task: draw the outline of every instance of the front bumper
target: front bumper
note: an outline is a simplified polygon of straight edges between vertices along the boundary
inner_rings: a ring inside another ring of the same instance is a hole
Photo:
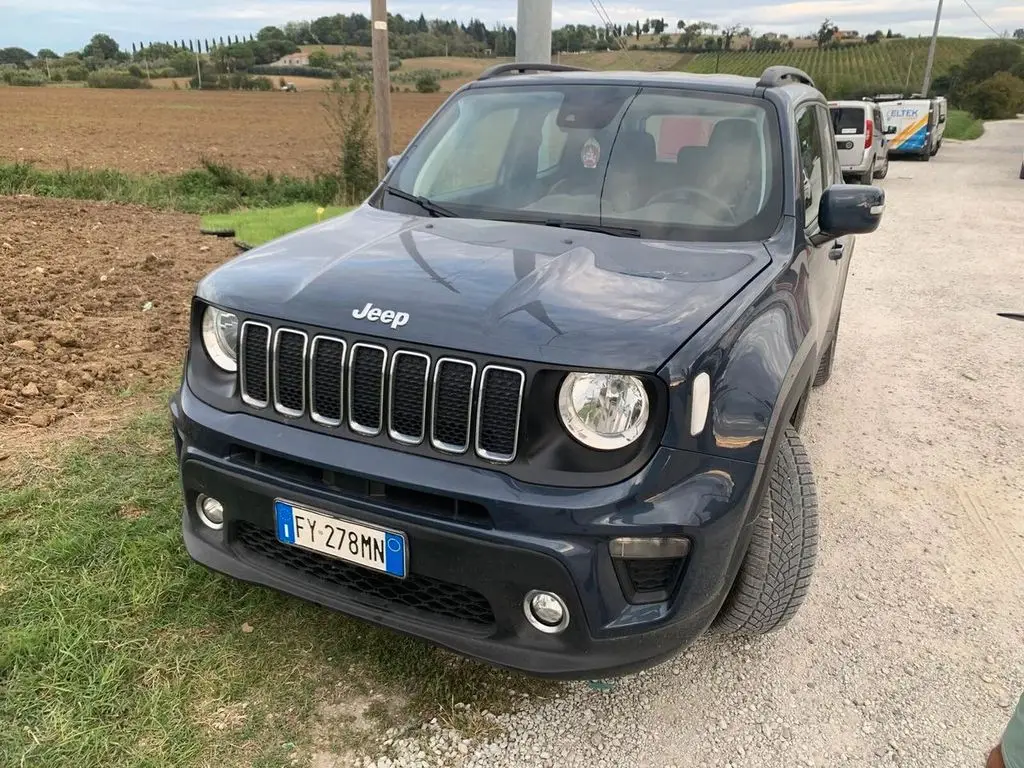
[[[711,623],[730,589],[749,538],[749,512],[760,474],[756,465],[663,448],[639,474],[617,485],[585,490],[526,485],[499,473],[366,445],[279,424],[243,413],[227,414],[200,402],[185,384],[170,404],[185,501],[182,530],[189,554],[203,565],[243,580],[268,586],[490,663],[541,676],[583,679],[627,673],[658,663],[698,637]],[[404,581],[314,555],[275,541],[273,501],[280,497],[327,512],[406,533],[410,576]],[[688,536],[692,546],[668,599],[640,604],[630,602],[609,551],[608,540],[621,536]],[[568,627],[561,634],[544,634],[532,627],[523,613],[523,596],[537,588],[561,595],[571,615]],[[216,532],[199,522],[193,502],[201,492],[219,499],[225,506],[225,526]],[[458,499],[457,509],[473,510],[475,514],[442,517],[418,504],[423,497]],[[323,477],[347,479],[326,485]]]

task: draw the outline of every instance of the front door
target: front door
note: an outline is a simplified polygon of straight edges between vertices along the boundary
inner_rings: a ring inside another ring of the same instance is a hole
[[[798,113],[798,130],[804,191],[804,224],[809,284],[808,294],[820,352],[828,346],[833,317],[838,306],[839,292],[845,281],[849,251],[852,247],[852,238],[821,240],[818,216],[822,193],[833,184],[842,182],[833,129],[826,106],[813,103],[805,106]]]

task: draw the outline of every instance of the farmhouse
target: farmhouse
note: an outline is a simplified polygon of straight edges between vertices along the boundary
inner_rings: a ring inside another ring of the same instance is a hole
[[[297,52],[292,54],[287,55],[272,63],[271,66],[309,66],[309,53]]]

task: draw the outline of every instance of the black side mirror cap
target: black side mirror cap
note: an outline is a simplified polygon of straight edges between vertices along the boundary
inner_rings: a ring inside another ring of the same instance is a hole
[[[897,127],[895,126],[887,126],[885,130],[885,134],[890,135],[896,134],[897,132]]]
[[[834,184],[824,191],[819,206],[819,224],[822,234],[835,238],[855,234],[866,234],[875,231],[880,224],[885,207],[885,191],[878,187],[852,184]]]
[[[387,158],[386,167],[388,171],[392,170],[393,168],[398,162],[401,156],[402,155],[393,155]]]

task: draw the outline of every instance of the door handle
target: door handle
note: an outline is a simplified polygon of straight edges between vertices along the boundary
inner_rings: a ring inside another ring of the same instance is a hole
[[[830,260],[838,260],[842,258],[844,254],[844,247],[843,243],[836,241],[831,247],[828,254]]]

